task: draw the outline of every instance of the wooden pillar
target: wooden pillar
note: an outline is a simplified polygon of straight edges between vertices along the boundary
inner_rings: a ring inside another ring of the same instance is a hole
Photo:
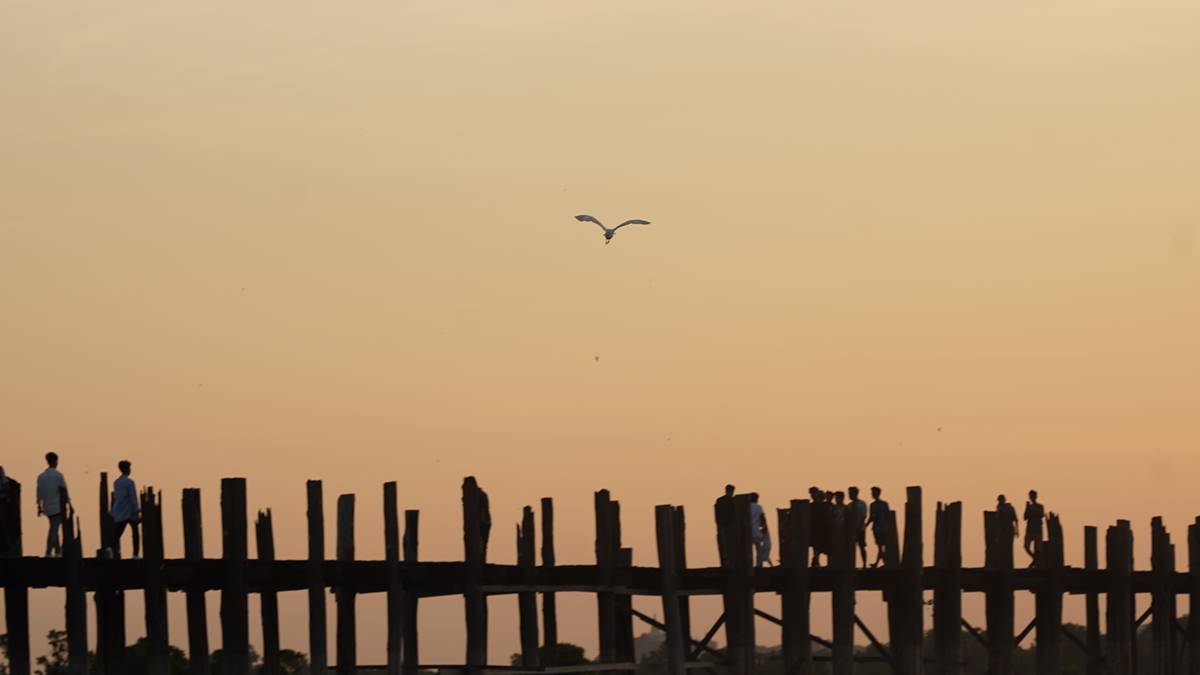
[[[831,608],[832,612],[832,675],[853,675],[854,669],[855,598],[854,573],[856,566],[856,531],[853,518],[848,507],[831,509],[833,515],[831,548],[828,566],[832,574]]]
[[[1154,517],[1151,524],[1152,538],[1151,550],[1152,582],[1152,611],[1151,620],[1152,644],[1150,675],[1174,675],[1174,656],[1171,648],[1175,622],[1174,603],[1174,592],[1172,585],[1173,547],[1161,517]]]
[[[673,533],[674,537],[673,548],[676,572],[681,577],[687,568],[686,543],[686,531],[685,512],[683,506],[675,506],[673,510]],[[678,597],[681,633],[685,638],[685,651],[692,635],[691,627],[690,596],[681,593]]]
[[[519,614],[519,630],[522,666],[535,669],[539,667],[539,636],[537,614],[537,594],[533,591],[523,591],[518,596]],[[523,510],[521,522],[517,529],[517,549],[518,565],[521,571],[521,584],[532,585],[537,581],[536,558],[536,549],[534,515],[532,507],[526,506]]]
[[[616,548],[613,544],[613,532],[611,520],[611,500],[608,490],[601,490],[594,493],[594,510],[596,530],[595,555],[602,585],[611,586],[614,582],[614,575]],[[598,663],[613,663],[615,659],[616,625],[615,618],[616,610],[615,595],[608,591],[597,593],[598,633],[599,642],[598,655]]]
[[[938,675],[961,675],[962,600],[961,583],[962,554],[961,547],[961,502],[954,502],[944,506],[939,503],[935,531],[935,566],[939,575],[934,594],[934,628],[935,652]]]
[[[146,576],[144,611],[147,638],[149,675],[169,675],[169,638],[166,588],[163,577],[163,568],[165,555],[163,539],[161,495],[149,487],[140,495],[141,505],[142,551]]]
[[[627,593],[620,593],[615,595],[615,604],[617,609],[615,617],[616,630],[614,647],[616,660],[621,663],[636,663],[632,606],[632,596]],[[632,548],[617,548],[616,565],[621,579],[629,579],[632,566]]]
[[[667,662],[666,675],[684,675],[686,671],[685,635],[681,618],[678,589],[679,585],[677,557],[677,547],[675,511],[670,505],[658,505],[655,510],[656,538],[659,566],[661,573],[660,591],[663,605],[663,622],[666,628],[665,645],[664,650]]]
[[[393,480],[384,484],[385,561],[387,566],[387,671],[389,675],[400,675],[402,671],[402,663],[404,624],[404,591],[401,579],[400,554],[401,548],[399,524],[397,485]]]
[[[1108,552],[1106,562],[1109,581],[1107,604],[1107,622],[1108,662],[1113,675],[1134,675],[1133,660],[1133,614],[1135,610],[1132,589],[1132,536],[1129,521],[1120,519],[1115,526],[1108,528],[1106,539]]]
[[[66,627],[68,647],[68,672],[72,675],[86,675],[88,670],[86,590],[82,578],[82,538],[73,507],[68,504],[66,508],[66,517],[64,521],[64,556],[66,560]]]
[[[1103,675],[1103,662],[1101,656],[1101,636],[1099,606],[1099,594],[1090,582],[1098,577],[1098,532],[1095,526],[1087,526],[1084,530],[1085,539],[1084,564],[1089,585],[1085,596],[1086,610],[1086,621],[1087,668],[1086,675]]]
[[[784,578],[781,601],[782,607],[782,652],[784,663],[783,675],[812,675],[813,667],[810,631],[810,579],[809,560],[811,516],[811,506],[809,500],[791,500],[789,510],[779,512],[780,562],[784,572]]]
[[[263,657],[262,675],[280,675],[281,670],[280,655],[280,637],[278,595],[273,583],[273,575],[268,571],[275,558],[273,535],[273,522],[271,510],[258,511],[255,527],[257,557],[267,570],[260,595],[260,610],[262,633]]]
[[[404,632],[402,648],[402,670],[405,675],[417,675],[419,662],[418,635],[418,592],[405,593],[403,608],[403,622]],[[414,565],[419,562],[419,512],[415,510],[405,510],[405,529],[403,537],[403,547],[404,561],[406,565]]]
[[[1188,528],[1188,574],[1189,618],[1186,632],[1188,675],[1200,675],[1200,516]]]
[[[1013,675],[1013,655],[1015,647],[1014,630],[1014,608],[1012,584],[1014,528],[1011,520],[1001,517],[1001,513],[994,511],[984,512],[985,537],[986,601],[986,626],[989,648],[989,675]]]
[[[106,675],[124,674],[126,668],[125,611],[124,592],[107,580],[113,577],[114,558],[116,551],[114,544],[114,528],[110,510],[110,495],[107,473],[101,471],[99,491],[99,528],[101,536],[101,548],[97,551],[98,565],[101,570],[101,580],[94,595],[97,621],[97,655],[101,668]]]
[[[323,486],[320,480],[309,480],[306,485],[308,540],[308,579],[309,641],[310,669],[313,675],[325,675],[328,669],[327,648],[327,629],[324,573],[325,535],[323,511]]]
[[[336,667],[339,675],[354,675],[357,671],[356,631],[356,596],[353,584],[352,564],[355,558],[354,514],[355,498],[353,494],[342,494],[337,501],[337,559],[342,568],[341,582],[336,594]]]
[[[1037,634],[1035,649],[1037,675],[1061,675],[1062,667],[1061,649],[1064,563],[1064,546],[1062,529],[1058,516],[1052,512],[1047,519],[1048,540],[1044,544],[1038,556],[1037,567],[1046,572],[1042,588],[1035,593],[1036,616],[1035,623]]]
[[[211,670],[209,653],[205,594],[204,590],[187,590],[186,595],[189,671],[193,675],[210,675]],[[184,540],[184,558],[190,561],[199,561],[204,559],[201,508],[201,491],[197,488],[185,488],[182,494],[183,532]]]
[[[748,495],[738,495],[733,500],[732,508],[716,510],[725,522],[718,522],[719,538],[727,550],[723,553],[727,559],[723,570],[725,577],[724,602],[727,649],[731,675],[749,675],[754,671],[755,647],[753,584],[754,566],[750,533],[750,499]]]
[[[900,574],[901,562],[898,520],[894,509],[889,508],[887,515],[887,528],[884,534],[883,568],[892,572],[885,580],[882,595],[886,603],[889,643],[894,659],[898,656],[898,650],[903,638],[905,616],[903,612],[903,603],[900,590]]]
[[[480,489],[474,477],[468,477],[463,481],[462,492],[465,572],[464,600],[466,620],[466,662],[469,674],[480,672],[487,662],[487,614],[486,597],[482,590],[482,574],[485,563],[484,525],[483,514],[484,505]]]
[[[909,486],[907,490],[905,509],[905,527],[899,591],[903,621],[902,639],[898,644],[896,659],[905,675],[921,675],[923,668],[923,649],[924,619],[922,578],[923,564],[922,494],[920,486]]]
[[[223,559],[225,566],[225,579],[221,594],[222,647],[225,657],[225,672],[231,675],[250,675],[248,596],[248,530],[246,480],[242,478],[224,478],[221,482],[221,496],[223,543]]]
[[[557,614],[556,595],[552,592],[543,592],[542,597],[542,612],[543,634],[541,661],[544,667],[552,667],[556,664],[557,646]],[[551,498],[545,496],[541,501],[541,526],[542,540],[541,555],[543,568],[548,570],[554,567],[556,563],[554,544],[553,507],[553,502]]]
[[[8,662],[10,675],[29,675],[31,671],[31,661],[28,616],[28,588],[21,583],[10,583],[5,586],[5,615],[8,644]],[[21,486],[17,481],[9,480],[10,506],[15,513],[6,514],[8,522],[20,528],[21,521]],[[23,557],[23,547],[20,529],[11,537],[9,554],[17,558]]]

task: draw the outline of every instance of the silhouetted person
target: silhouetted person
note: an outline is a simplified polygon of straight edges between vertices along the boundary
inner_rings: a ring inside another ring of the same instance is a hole
[[[724,490],[724,497],[731,499],[735,496],[735,486],[732,484],[726,484]]]
[[[1005,495],[1002,494],[997,496],[997,505],[996,510],[999,515],[999,521],[1005,525],[1012,527],[1012,537],[1015,538],[1019,535],[1019,522],[1016,515],[1014,507],[1007,500]]]
[[[65,479],[58,470],[58,455],[49,451],[45,456],[48,467],[37,478],[37,506],[39,515],[45,515],[49,521],[49,531],[47,536],[46,557],[60,557],[62,552],[60,534],[65,518],[65,510],[69,502]]]
[[[771,543],[768,526],[764,511],[759,501],[759,494],[755,492],[750,494],[750,529],[752,542],[755,553],[756,566],[761,567],[766,563],[770,563]]]
[[[890,526],[890,506],[881,497],[882,490],[877,486],[871,487],[872,501],[869,507],[869,517],[864,527],[870,526],[877,548],[877,558],[871,566],[876,567],[883,563],[884,554],[888,541]]]
[[[131,471],[131,463],[127,460],[123,460],[118,463],[118,467],[121,474],[113,483],[113,500],[110,511],[114,525],[114,546],[118,557],[120,557],[120,541],[124,532],[127,527],[131,529],[132,537],[132,558],[137,560],[140,556],[140,536],[139,532],[140,516],[140,505],[136,485],[130,477]]]
[[[1044,506],[1037,501],[1037,490],[1029,490],[1029,500],[1025,506],[1024,517],[1026,524],[1024,543],[1025,550],[1031,559],[1030,567],[1036,563],[1040,554],[1043,534],[1043,522],[1045,515]]]
[[[814,568],[820,566],[820,555],[825,554],[828,561],[828,553],[830,548],[832,533],[830,518],[832,505],[826,498],[826,494],[818,488],[814,487],[809,490],[812,501],[810,512],[810,535],[813,552],[811,564]]]
[[[864,568],[868,566],[868,556],[866,546],[866,523],[868,516],[868,508],[866,503],[859,498],[859,487],[853,486],[848,489],[850,501],[849,507],[851,517],[853,518],[856,543],[862,559],[862,564]]]
[[[733,522],[733,503],[735,486],[731,484],[726,484],[724,494],[714,502],[714,511],[715,519],[718,524],[717,532],[719,557],[722,567],[730,564],[730,552],[724,537],[724,524]]]

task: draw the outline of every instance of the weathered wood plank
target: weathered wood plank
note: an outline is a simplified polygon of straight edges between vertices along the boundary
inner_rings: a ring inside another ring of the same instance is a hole
[[[328,672],[326,606],[324,573],[325,535],[323,501],[323,486],[320,480],[309,480],[306,485],[308,541],[308,559],[307,572],[309,647],[310,669],[313,675],[324,675]]]
[[[1106,561],[1109,586],[1107,597],[1107,617],[1106,630],[1108,661],[1114,675],[1134,675],[1133,626],[1135,608],[1131,582],[1133,567],[1132,538],[1129,521],[1119,520],[1116,525],[1108,528],[1106,539],[1108,551]]]
[[[934,590],[934,631],[936,668],[939,675],[959,675],[962,670],[961,636],[962,606],[961,578],[962,558],[961,535],[961,502],[954,502],[943,506],[939,502],[935,536],[935,568],[940,574]]]
[[[610,585],[615,565],[616,548],[613,544],[613,533],[611,519],[611,500],[609,490],[600,490],[594,493],[594,512],[596,536],[595,550],[596,562],[602,584]],[[615,597],[612,592],[597,593],[598,634],[598,663],[613,663],[615,659],[616,625],[615,620],[616,610]]]
[[[1102,675],[1103,667],[1103,661],[1101,657],[1101,635],[1099,605],[1099,593],[1095,590],[1090,590],[1086,593],[1085,602],[1085,619],[1087,658],[1087,675]],[[1094,526],[1086,526],[1084,530],[1085,557],[1085,568],[1090,574],[1095,575],[1099,569],[1098,556],[1098,529]]]
[[[1015,649],[1014,628],[1014,608],[1011,578],[1013,570],[1013,542],[1015,534],[1011,520],[994,511],[984,512],[985,545],[985,564],[988,574],[986,597],[986,629],[988,638],[989,670],[990,675],[1013,675],[1013,657]]]
[[[68,672],[72,675],[86,675],[88,669],[86,592],[82,579],[82,537],[74,509],[68,503],[64,525],[64,554],[67,566],[65,621],[68,645]]]
[[[632,595],[627,592],[617,592],[615,596],[616,613],[615,618],[615,657],[617,662],[632,662],[636,660],[635,655],[634,631],[632,607]],[[632,549],[623,547],[617,549],[616,563],[618,571],[627,573],[632,567]],[[620,521],[614,514],[614,521]]]
[[[221,482],[221,498],[223,545],[222,558],[225,563],[226,581],[221,593],[222,648],[225,659],[225,672],[231,675],[250,675],[248,587],[248,525],[246,480],[242,478],[223,478]]]
[[[141,493],[142,543],[146,580],[144,610],[148,651],[148,666],[150,675],[169,675],[169,633],[167,603],[167,591],[163,580],[164,550],[161,502],[161,494],[149,487]],[[139,526],[134,522],[133,527]]]
[[[418,594],[414,592],[405,593],[403,608],[403,623],[404,629],[402,663],[403,675],[416,675],[419,665],[418,620]],[[419,512],[415,510],[405,510],[405,529],[403,537],[403,549],[405,564],[416,564],[419,560]]]
[[[280,652],[280,636],[278,594],[269,580],[266,587],[260,590],[260,614],[261,620],[263,653],[262,675],[279,675],[281,671]],[[255,525],[257,559],[269,565],[275,558],[272,515],[270,509],[259,511]]]
[[[208,644],[207,613],[204,590],[188,590],[186,596],[189,670],[192,675],[210,675],[211,670]],[[184,488],[182,495],[182,503],[184,546],[185,559],[192,561],[204,560],[201,507],[201,491],[196,488]]]
[[[685,641],[678,593],[677,546],[675,510],[669,505],[658,505],[655,510],[656,538],[659,566],[662,571],[662,597],[665,632],[665,653],[667,662],[666,675],[684,675],[686,662]]]
[[[904,619],[903,639],[898,646],[896,659],[905,675],[921,675],[923,668],[923,640],[924,634],[923,583],[922,576],[924,568],[923,558],[924,548],[923,540],[922,489],[918,486],[909,486],[906,491],[904,541],[900,588],[903,599],[902,608]]]
[[[484,529],[486,503],[475,478],[467,477],[463,483],[462,490],[465,576],[463,593],[466,619],[466,661],[469,673],[479,672],[487,663],[487,600],[482,587],[482,576],[486,553]]]
[[[784,663],[784,675],[812,675],[813,667],[810,628],[809,552],[810,548],[811,508],[809,500],[791,500],[788,510],[780,510],[778,516],[778,529],[780,540],[780,563],[785,575],[781,591],[782,633],[781,638]]]
[[[404,631],[404,592],[400,571],[400,558],[401,548],[399,524],[397,485],[393,480],[384,484],[384,503],[385,558],[388,570],[387,611],[387,671],[389,675],[400,675],[402,671],[403,639]]]
[[[558,639],[557,624],[557,595],[551,591],[542,593],[542,620],[543,626],[542,655],[543,667],[553,667],[556,663],[556,656]],[[541,556],[543,569],[555,568],[556,560],[554,542],[554,517],[553,502],[551,498],[545,496],[541,501],[541,527],[542,539]]]
[[[676,506],[673,510],[673,532],[675,539],[673,546],[673,551],[675,555],[675,570],[677,575],[681,575],[687,568],[686,541],[686,523],[684,506]],[[691,623],[690,600],[688,595],[679,594],[678,599],[681,631],[686,640],[691,638]]]
[[[336,668],[338,675],[353,675],[357,672],[356,613],[356,594],[352,585],[340,585],[336,591]],[[337,505],[337,560],[344,564],[353,562],[355,558],[355,544],[354,523],[355,497],[352,493],[338,496]]]
[[[539,635],[537,613],[537,596],[534,591],[521,592],[518,597],[519,617],[519,632],[521,651],[521,665],[527,668],[538,668],[540,664],[539,655]],[[517,543],[518,565],[521,569],[523,582],[533,584],[536,579],[536,540],[533,508],[527,505],[522,511],[522,520],[517,529]]]
[[[833,574],[833,587],[831,595],[832,627],[832,675],[853,675],[855,664],[854,644],[855,630],[855,603],[854,577],[856,553],[855,541],[857,533],[851,513],[847,507],[834,506],[831,510],[832,518],[832,535],[828,566]]]

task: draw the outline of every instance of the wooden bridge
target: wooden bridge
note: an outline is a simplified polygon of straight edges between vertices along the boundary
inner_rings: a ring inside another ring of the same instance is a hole
[[[101,546],[95,557],[83,557],[78,519],[69,517],[63,558],[20,557],[18,529],[15,556],[0,558],[0,583],[4,588],[11,674],[29,675],[28,588],[62,587],[66,594],[66,629],[71,673],[87,673],[87,593],[96,604],[98,665],[108,675],[125,672],[125,590],[143,589],[151,674],[168,675],[167,592],[186,594],[189,664],[196,675],[210,673],[205,592],[221,593],[220,619],[225,673],[250,673],[248,594],[261,595],[264,673],[279,673],[279,625],[277,592],[307,590],[309,605],[309,653],[313,673],[378,669],[396,675],[451,668],[469,673],[615,673],[634,669],[634,621],[663,630],[668,675],[699,669],[749,675],[755,668],[755,621],[760,617],[781,627],[785,675],[811,675],[815,662],[830,661],[833,675],[851,675],[860,661],[885,662],[896,675],[962,675],[961,639],[975,639],[987,647],[989,675],[1012,675],[1015,648],[1031,633],[1036,637],[1036,675],[1061,675],[1062,649],[1079,649],[1086,655],[1087,675],[1132,675],[1139,670],[1135,634],[1148,619],[1153,627],[1152,674],[1200,675],[1200,621],[1178,622],[1177,598],[1186,595],[1190,616],[1200,616],[1200,518],[1188,528],[1187,572],[1176,572],[1174,543],[1158,517],[1152,523],[1152,569],[1134,570],[1131,523],[1121,520],[1105,531],[1106,568],[1099,568],[1098,528],[1084,527],[1085,563],[1081,569],[1064,565],[1062,528],[1053,513],[1036,568],[1013,569],[1013,525],[994,512],[984,512],[986,564],[981,568],[961,567],[962,504],[937,504],[931,560],[927,562],[920,487],[908,487],[902,536],[893,513],[883,568],[855,569],[855,525],[835,528],[828,566],[810,566],[810,502],[796,499],[778,513],[781,565],[755,569],[751,555],[749,499],[740,495],[716,509],[721,566],[700,568],[686,566],[684,507],[668,505],[655,507],[658,567],[633,567],[631,549],[621,547],[620,505],[604,490],[595,493],[596,561],[591,565],[556,565],[552,500],[540,500],[541,565],[538,561],[533,507],[525,507],[517,531],[517,564],[494,564],[486,561],[492,523],[486,495],[469,476],[462,485],[464,558],[462,562],[421,562],[418,553],[418,511],[404,511],[402,533],[395,482],[383,485],[385,559],[355,560],[354,494],[337,497],[335,561],[324,558],[326,532],[321,481],[308,481],[308,559],[275,560],[271,511],[260,512],[255,523],[256,557],[250,558],[245,478],[221,480],[222,556],[204,557],[199,489],[183,490],[184,557],[165,558],[160,492],[142,492],[144,560],[119,560],[103,554],[114,543],[111,518],[101,516]],[[425,664],[419,658],[417,608],[421,598],[450,595],[464,597],[467,649],[463,664]],[[557,637],[555,592],[596,593],[600,652],[594,665],[565,667],[553,662]],[[357,665],[355,599],[365,593],[385,593],[387,600],[387,666]],[[520,643],[520,665],[487,664],[488,595],[517,594]],[[881,590],[887,605],[887,644],[855,613],[856,592]],[[721,595],[724,612],[712,627],[692,624],[689,600],[694,595]],[[810,606],[815,593],[830,594],[833,634],[826,640],[810,634]],[[1062,610],[1066,593],[1086,597],[1085,637],[1063,630]],[[962,593],[985,594],[986,625],[975,627],[962,618]],[[1018,632],[1014,619],[1014,592],[1033,593],[1037,616]],[[336,645],[333,666],[327,650],[326,589],[336,593]],[[634,595],[658,596],[662,602],[662,622],[632,608]],[[781,616],[773,616],[755,607],[756,592],[781,595]],[[933,649],[926,647],[923,605],[926,591],[933,591]],[[20,486],[12,481],[8,510],[0,520],[19,524]],[[102,474],[99,513],[108,515],[109,487]],[[1135,594],[1151,595],[1150,609],[1137,617]],[[870,642],[871,655],[855,654],[856,634]],[[723,628],[727,647],[714,650],[712,640]],[[1100,596],[1107,598],[1102,622]]]

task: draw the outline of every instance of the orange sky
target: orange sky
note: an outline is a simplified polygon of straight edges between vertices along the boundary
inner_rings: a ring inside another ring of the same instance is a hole
[[[882,484],[897,504],[906,484],[924,484],[928,500],[964,500],[968,565],[981,562],[981,511],[1000,490],[1014,498],[1033,485],[1065,520],[1070,557],[1079,560],[1081,525],[1133,518],[1143,554],[1149,517],[1162,513],[1177,538],[1200,507],[1192,482],[1200,430],[1200,216],[1196,188],[1200,5],[1185,1],[998,4],[939,1],[826,6],[791,2],[450,0],[344,5],[15,2],[0,6],[0,447],[7,472],[31,487],[45,450],[57,449],[94,544],[96,475],[129,457],[139,482],[166,490],[169,554],[180,554],[179,489],[203,487],[210,550],[216,552],[218,478],[247,476],[252,507],[274,507],[280,555],[303,556],[304,479],[324,478],[328,495],[359,493],[359,555],[381,555],[381,482],[399,480],[402,505],[423,510],[422,555],[433,560],[460,556],[458,482],[473,472],[490,492],[498,530],[493,560],[513,560],[510,530],[523,504],[557,498],[560,562],[591,560],[591,491],[607,486],[623,504],[626,538],[640,564],[654,562],[652,505],[679,502],[689,507],[689,560],[713,562],[710,502],[726,481],[761,492],[770,510],[812,485]],[[447,599],[423,612],[426,659],[461,661],[461,602]],[[585,597],[564,600],[562,635],[594,650],[594,604]],[[493,600],[493,660],[515,650],[515,601]],[[653,225],[622,230],[611,246],[572,215],[586,211],[610,223],[641,216]],[[61,592],[37,592],[34,637],[61,625]],[[285,599],[285,645],[306,649],[303,595]],[[383,660],[383,630],[360,622],[362,661]],[[181,599],[172,598],[172,641],[186,644]],[[26,518],[26,550],[37,551],[45,523]],[[360,602],[382,616],[381,598]]]

